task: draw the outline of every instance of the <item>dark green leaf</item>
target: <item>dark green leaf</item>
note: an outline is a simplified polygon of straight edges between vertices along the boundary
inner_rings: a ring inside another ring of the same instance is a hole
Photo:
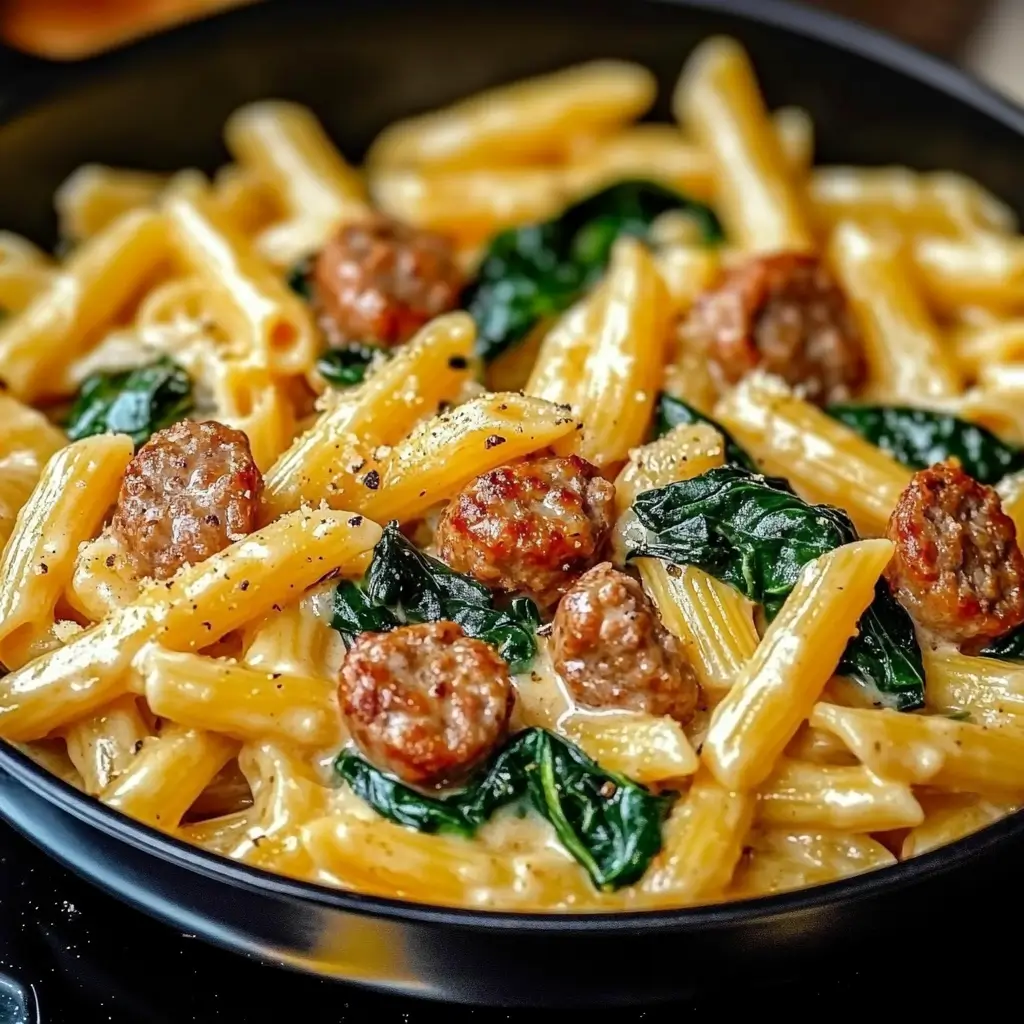
[[[1001,637],[992,641],[979,652],[981,656],[1010,661],[1024,661],[1024,626],[1020,626]]]
[[[335,763],[336,770],[382,817],[427,833],[444,832],[470,836],[500,808],[525,800],[551,823],[567,851],[586,869],[597,888],[613,890],[638,880],[661,848],[661,826],[676,794],[657,796],[627,778],[604,770],[572,744],[540,728],[531,728],[517,734],[493,760],[462,791],[441,797],[427,796],[395,780],[350,752],[342,752]]]
[[[361,383],[365,378],[367,371],[374,359],[383,350],[369,345],[354,345],[339,349],[329,349],[320,356],[317,362],[317,369],[324,379],[335,386],[348,387]]]
[[[307,256],[302,258],[292,265],[287,274],[286,283],[292,291],[308,302],[312,300],[312,285],[311,278],[312,258]]]
[[[713,212],[705,205],[648,181],[622,181],[567,208],[557,219],[504,231],[493,239],[478,272],[477,279],[466,294],[465,304],[478,326],[478,353],[488,362],[525,337],[538,322],[564,311],[600,277],[608,262],[614,241],[625,234],[645,238],[652,221],[668,210],[684,210],[696,219],[706,245],[722,241],[721,227]]]
[[[1008,474],[1024,469],[1024,450],[1003,442],[990,430],[948,414],[910,407],[834,405],[827,408],[829,414],[910,468],[922,469],[952,457],[959,459],[965,472],[984,484],[994,484]]]
[[[662,437],[674,428],[681,425],[708,424],[721,434],[725,442],[725,452],[727,461],[757,473],[758,467],[752,458],[734,439],[728,431],[715,420],[704,415],[682,400],[661,392],[658,398],[655,411],[654,438]]]
[[[858,539],[847,513],[827,505],[811,505],[799,498],[784,480],[756,475],[736,465],[722,466],[697,477],[638,495],[632,509],[648,535],[630,554],[654,556],[673,563],[696,565],[764,607],[769,620],[776,615],[807,563],[840,546]],[[879,583],[874,600],[859,622],[859,635],[849,643],[839,669],[870,690],[879,702],[906,711],[922,705],[924,676],[920,652],[909,616],[893,598],[884,584]]]
[[[812,506],[796,495],[785,480],[757,475],[736,465],[725,465],[696,477],[637,495],[632,509],[649,534],[648,542],[634,554],[652,555],[670,562],[695,565],[735,587],[749,599],[764,606],[770,617],[775,615],[796,582],[804,565],[826,552],[857,539],[855,530],[846,513],[827,505]]]
[[[837,673],[854,679],[870,690],[876,704],[902,711],[920,707],[923,700],[924,668],[912,621],[906,611],[892,595],[886,583],[880,579],[877,584],[875,598],[858,623],[859,634],[850,640],[837,669]]]
[[[366,632],[388,632],[402,623],[385,607],[375,605],[357,583],[346,580],[339,583],[334,593],[332,627],[340,633],[348,647],[359,634]]]
[[[137,448],[145,443],[152,434],[182,419],[193,409],[192,383],[187,373],[170,358],[163,357],[154,363],[129,371],[109,373],[101,372],[90,375],[83,383],[70,412],[66,425],[67,434],[72,441],[105,433],[130,434]]]
[[[408,622],[452,621],[460,625],[466,634],[492,644],[516,673],[528,667],[536,652],[535,632],[540,623],[540,616],[533,602],[524,598],[513,599],[505,608],[495,606],[494,597],[488,588],[467,576],[454,572],[441,562],[423,554],[402,535],[396,522],[386,527],[376,546],[363,588],[345,581],[336,589],[333,624],[343,635],[350,637],[364,631],[386,631]]]
[[[471,837],[476,827],[467,822],[457,804],[424,795],[380,771],[351,751],[343,751],[335,760],[335,770],[351,787],[356,794],[383,816],[396,823],[410,827],[425,833],[449,833]]]

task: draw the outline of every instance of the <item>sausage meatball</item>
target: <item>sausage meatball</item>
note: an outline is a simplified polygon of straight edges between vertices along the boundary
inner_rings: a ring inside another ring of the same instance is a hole
[[[140,575],[165,581],[183,565],[199,563],[255,530],[262,482],[245,434],[214,421],[200,422],[184,420],[154,434],[137,452],[127,468],[112,519],[112,530],[124,547],[132,567]]]
[[[614,486],[600,476],[596,468],[579,457],[541,456],[497,468],[473,480],[449,503],[437,527],[437,542],[440,556],[449,566],[499,590],[522,592],[532,597],[543,607],[551,607],[576,577],[597,559],[613,521]]]
[[[973,480],[954,459],[916,473],[897,503],[888,525],[887,535],[896,548],[886,573],[893,592],[919,625],[946,640],[992,639],[1024,622],[1024,558],[1017,542],[1014,523],[1003,511],[996,491]]]
[[[677,638],[664,628],[655,609],[639,582],[605,562],[586,572],[561,600],[553,622],[553,662],[578,704],[594,708],[617,708],[660,716],[668,715],[684,723],[692,717],[699,697],[699,685]]]
[[[381,216],[345,225],[322,249],[312,269],[320,321],[329,344],[337,348],[359,342],[391,347],[405,341],[429,320],[456,307],[463,282],[452,245],[442,236],[405,225]]]
[[[339,693],[342,712],[354,742],[373,763],[411,784],[440,785],[457,780],[489,754],[505,737],[515,697],[507,665],[488,644],[465,636],[458,624],[443,621],[399,627],[390,633],[363,633],[355,640],[342,666]]]
[[[816,257],[797,253],[786,253],[752,260],[730,272],[717,288],[702,295],[687,320],[686,334],[698,349],[705,351],[722,385],[731,386],[757,367],[782,377],[810,401],[821,405],[849,398],[865,380],[866,368],[861,338],[848,309],[845,297],[827,270]]]

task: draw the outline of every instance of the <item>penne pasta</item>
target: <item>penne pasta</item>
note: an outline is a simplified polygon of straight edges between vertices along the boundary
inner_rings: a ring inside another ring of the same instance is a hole
[[[149,708],[159,717],[187,727],[209,729],[242,741],[272,739],[313,747],[326,747],[338,741],[341,735],[339,714],[335,695],[336,685],[330,681],[275,672],[267,673],[219,659],[163,650],[158,645],[149,645],[140,652],[136,664],[141,686]]]
[[[691,56],[676,87],[672,109],[685,130],[690,131],[711,156],[714,165],[721,216],[729,234],[748,253],[770,253],[785,250],[812,250],[814,243],[800,195],[770,121],[751,66],[741,47],[731,40],[716,38],[703,43]]]
[[[84,352],[96,339],[98,332],[124,310],[153,277],[169,256],[168,233],[162,217],[151,211],[137,210],[125,214],[76,250],[48,288],[40,292],[30,304],[0,328],[0,363],[6,383],[15,396],[26,402],[53,396],[52,388],[69,351]]]
[[[569,134],[603,133],[638,117],[653,103],[656,87],[654,78],[646,69],[634,64],[609,60],[592,62],[490,90],[437,112],[396,122],[379,135],[366,156],[370,168],[412,166],[451,169],[533,162],[561,152]]]
[[[809,563],[755,652],[715,710],[702,751],[702,759],[723,786],[744,790],[759,786],[772,772],[774,765],[813,706],[836,667],[850,637],[856,634],[858,621],[874,596],[876,582],[894,550],[889,541],[877,540],[847,544]]]
[[[793,829],[822,829],[843,832],[879,832],[916,827],[924,820],[924,813],[909,786],[879,778],[866,768],[821,765],[783,759],[779,762],[773,772],[758,791],[758,820],[762,825]]]
[[[96,797],[129,768],[136,755],[153,732],[134,695],[126,695],[117,699],[96,714],[68,727],[65,733],[68,755],[82,778],[85,791]]]
[[[981,726],[991,727],[1012,726],[1019,728],[1024,726],[1024,665],[991,658],[972,657],[953,650],[930,651],[926,649],[923,653],[927,680],[926,697],[928,707],[939,714],[957,716]]]
[[[152,205],[168,183],[168,176],[147,172],[117,168],[96,164],[87,164],[79,167],[60,185],[54,195],[54,200],[61,236],[79,243],[98,234],[124,214]]]
[[[931,398],[944,398],[958,393],[962,386],[958,370],[918,292],[898,239],[871,232],[853,222],[841,222],[832,233],[830,252],[837,276],[847,295],[865,341],[871,381],[878,396],[889,402],[918,404]]]
[[[79,546],[99,530],[107,513],[115,501],[125,469],[135,450],[130,438],[120,434],[83,439],[58,451],[48,462],[37,485],[20,512],[0,563],[0,662],[12,669],[24,663],[24,654],[53,624],[57,603],[69,583]]]
[[[844,708],[829,704],[817,704],[809,718],[813,727],[825,729],[840,737],[865,765],[880,776],[917,785],[927,785],[970,792],[1014,792],[1024,790],[1024,734],[1017,730],[996,729],[937,716],[907,715],[889,711]]]
[[[793,395],[778,379],[756,375],[741,383],[716,406],[716,417],[769,473],[787,477],[793,486],[809,500],[835,505],[848,512],[862,535],[883,535],[893,508],[911,478],[911,472],[882,451],[813,406]]]
[[[902,842],[901,857],[905,859],[921,855],[965,837],[1018,810],[1022,804],[1019,798],[989,798],[966,794],[944,794],[928,800],[925,819],[908,833]]]
[[[266,615],[275,604],[286,604],[331,571],[360,572],[381,531],[375,524],[341,511],[296,512],[238,542],[204,562],[184,569],[166,585],[148,588],[135,603],[74,638],[67,645],[36,660],[0,679],[0,737],[16,740],[38,738],[74,720],[94,712],[128,689],[131,661],[146,642],[152,639],[171,650],[197,651],[247,623]]]
[[[927,235],[915,239],[911,251],[913,264],[928,300],[941,312],[964,306],[977,306],[1005,313],[1020,308],[1021,283],[1024,278],[1024,242],[1020,237],[988,232],[980,232],[966,239],[951,239]]]

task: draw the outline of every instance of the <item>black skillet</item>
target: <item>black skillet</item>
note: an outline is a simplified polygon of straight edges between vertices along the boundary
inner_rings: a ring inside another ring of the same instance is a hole
[[[397,117],[436,107],[484,87],[596,56],[635,59],[655,71],[663,89],[656,116],[667,119],[667,97],[686,54],[709,33],[732,33],[750,50],[771,106],[799,103],[815,118],[819,161],[957,170],[976,178],[1019,210],[1024,209],[1024,113],[954,69],[850,23],[811,11],[757,0],[522,0],[346,1],[292,0],[240,9],[70,67],[7,54],[0,70],[0,225],[53,243],[52,192],[70,171],[86,160],[169,171],[189,165],[211,170],[226,159],[219,134],[227,114],[244,102],[272,95],[308,103],[347,155],[356,160],[378,129]],[[48,853],[108,892],[187,933],[256,958],[397,993],[490,1004],[626,1004],[678,998],[709,979],[762,977],[844,957],[879,966],[889,985],[918,962],[913,950],[963,942],[993,904],[1001,906],[1021,852],[1024,815],[1017,815],[952,846],[891,869],[811,890],[725,906],[615,916],[531,916],[450,910],[348,894],[278,878],[185,846],[88,800],[0,742],[0,815]]]

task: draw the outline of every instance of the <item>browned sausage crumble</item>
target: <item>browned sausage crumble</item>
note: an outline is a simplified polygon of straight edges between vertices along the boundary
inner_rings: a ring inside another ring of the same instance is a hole
[[[993,639],[1024,622],[1024,556],[1019,548],[1013,521],[1004,513],[997,492],[966,475],[955,458],[916,473],[898,501],[889,522],[887,534],[896,547],[886,574],[894,593],[918,624],[943,639],[956,642],[974,639]]]
[[[578,704],[594,708],[617,708],[660,716],[668,715],[685,724],[693,715],[699,696],[699,685],[676,637],[666,630],[639,582],[605,562],[586,572],[562,599],[553,622],[553,663]]]
[[[390,633],[363,633],[355,640],[342,666],[339,693],[343,715],[355,743],[372,763],[409,783],[428,786],[456,781],[483,759],[504,739],[515,697],[507,665],[486,642],[466,637],[458,624],[445,621],[399,627]]]
[[[822,405],[851,397],[865,380],[866,370],[862,341],[842,292],[824,265],[815,257],[794,252],[754,259],[731,271],[717,288],[704,294],[694,306],[684,331],[698,349],[705,351],[723,386],[733,385],[757,367],[781,377],[809,401]]]
[[[127,468],[112,519],[112,531],[121,542],[136,574],[166,580],[184,565],[199,563],[255,530],[263,481],[245,434],[214,421],[200,422],[184,420],[154,434],[138,451]]]
[[[454,570],[468,574],[492,588],[528,594],[543,607],[551,607],[575,578],[598,558],[613,522],[614,485],[600,476],[596,467],[578,457],[541,456],[497,468],[473,480],[449,503],[437,527],[437,541],[440,557]]]
[[[451,243],[441,235],[408,226],[376,214],[369,219],[345,225],[320,251],[313,272],[319,319],[329,345],[340,348],[356,342],[390,347],[405,342],[429,320],[456,307],[464,281]]]

